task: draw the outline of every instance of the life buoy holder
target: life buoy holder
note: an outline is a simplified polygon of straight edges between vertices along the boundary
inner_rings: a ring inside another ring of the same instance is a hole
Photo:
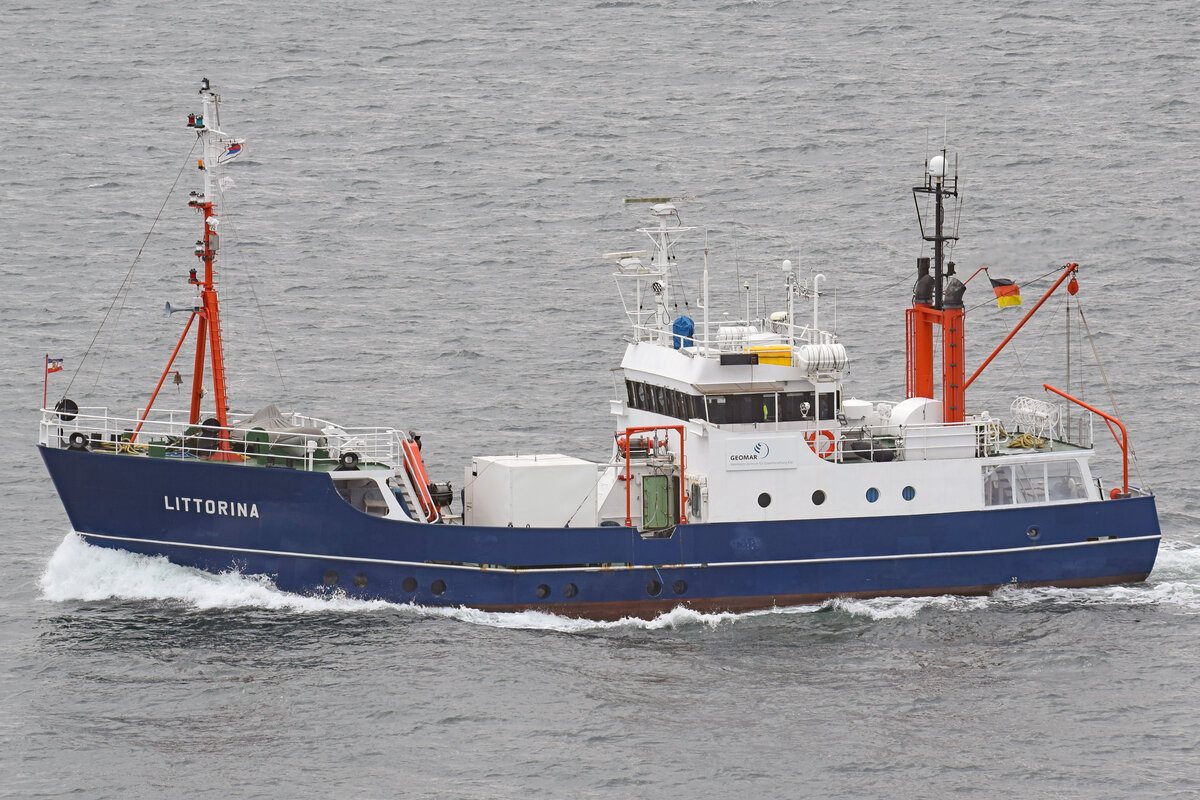
[[[805,434],[805,440],[812,451],[822,458],[828,458],[834,453],[836,445],[836,439],[833,433],[828,430],[811,431]],[[817,439],[819,436],[824,438],[824,444],[819,447]]]

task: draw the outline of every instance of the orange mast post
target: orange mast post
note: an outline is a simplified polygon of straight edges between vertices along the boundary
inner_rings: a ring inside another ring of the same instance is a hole
[[[945,242],[957,240],[957,235],[946,233],[944,203],[946,197],[957,198],[957,169],[950,175],[945,151],[927,161],[924,185],[912,188],[923,239],[933,244],[933,258],[923,257],[918,258],[918,278],[914,291],[912,307],[906,310],[906,397],[934,397],[935,377],[934,354],[934,327],[942,328],[942,365],[943,421],[950,423],[962,422],[965,418],[964,352],[965,344],[965,315],[961,296],[966,287],[954,277],[954,263],[945,261]],[[933,231],[927,231],[918,198],[922,195],[933,197],[935,203]]]
[[[228,425],[228,402],[218,299],[214,267],[219,248],[218,219],[213,198],[215,188],[213,174],[216,166],[232,159],[241,153],[243,141],[228,136],[206,122],[215,119],[220,97],[211,90],[209,82],[207,78],[201,81],[202,114],[189,114],[187,126],[195,129],[203,144],[203,156],[198,162],[198,167],[204,174],[204,194],[193,192],[188,205],[203,212],[203,238],[196,243],[194,252],[203,264],[203,276],[198,276],[196,269],[191,270],[187,283],[200,289],[200,302],[188,324],[198,317],[196,346],[188,423],[199,424],[207,355],[211,368],[216,418],[219,424],[217,451],[210,456],[213,460],[238,461],[242,458],[230,450]],[[147,417],[162,382],[161,378],[142,419]],[[172,363],[179,349],[178,345],[171,358]],[[186,327],[180,345],[187,334]]]

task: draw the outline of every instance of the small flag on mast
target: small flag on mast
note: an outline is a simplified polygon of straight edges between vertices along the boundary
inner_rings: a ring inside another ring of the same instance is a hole
[[[219,164],[227,163],[242,154],[243,151],[244,139],[233,139],[231,140],[224,140],[223,144],[226,144],[224,151],[218,155],[217,160]]]
[[[1008,306],[1020,306],[1022,302],[1018,285],[1013,281],[1009,279],[998,279],[992,278],[988,275],[996,296],[998,309]]]
[[[57,372],[63,369],[63,358],[52,358],[46,357],[46,374]]]

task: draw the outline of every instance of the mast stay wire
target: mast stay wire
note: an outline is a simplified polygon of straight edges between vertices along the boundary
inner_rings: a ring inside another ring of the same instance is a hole
[[[126,273],[100,323],[77,365],[66,388],[62,393],[63,398],[67,395],[83,367],[119,300],[121,305],[117,310],[117,318],[114,322],[114,326],[121,316],[136,267],[151,236],[184,171],[190,162],[199,138],[199,136],[193,143],[152,222]],[[106,362],[108,351],[111,346],[113,331],[111,331],[92,390],[94,392]]]
[[[1018,361],[1017,367],[1007,370],[1008,378],[1003,384],[984,395],[984,402],[989,403],[995,403],[1008,392],[1013,379],[1022,375],[1026,362],[1031,355],[1040,350],[1039,346],[1050,332],[1052,324],[1058,310],[1063,307],[1064,300],[1056,297],[1054,306],[1046,308],[1040,331],[1035,338],[1027,355],[1022,355],[1022,351],[1015,346],[1015,340],[1009,343],[1006,349],[1011,349]]]
[[[1089,326],[1078,298],[1076,298],[1076,306],[1083,324],[1092,350],[1110,400],[1112,404],[1115,416],[1120,417],[1119,408],[1109,380],[1103,366]],[[1139,482],[1144,489],[1146,485],[1140,470],[1140,466],[1138,462],[1132,441],[1128,439],[1127,444],[1130,454],[1133,458],[1134,467],[1137,474]]]
[[[251,294],[262,325],[275,366],[281,389],[282,395],[287,396],[287,388],[278,359],[278,355],[271,336],[265,313],[257,295],[255,287],[254,277],[249,267],[241,265],[246,277],[246,282]],[[221,200],[222,205],[227,208],[231,205],[228,200],[223,188],[218,180],[217,185],[217,192]],[[236,240],[239,236],[233,222],[234,215],[232,214],[227,218],[222,218],[222,222],[229,225]]]

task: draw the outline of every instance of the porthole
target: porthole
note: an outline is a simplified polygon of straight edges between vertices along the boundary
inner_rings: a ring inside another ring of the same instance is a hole
[[[866,492],[866,498],[869,503],[875,503],[879,498],[880,494],[878,488],[870,487]]]
[[[574,598],[578,593],[578,587],[573,583],[569,583],[564,587],[563,592],[564,596],[568,598]]]
[[[911,486],[906,486],[902,491],[902,496],[904,500],[909,501],[913,500],[915,496],[915,488]]]
[[[658,597],[662,590],[662,584],[657,580],[650,580],[646,586],[647,594],[653,597]]]
[[[324,573],[323,580],[327,586],[332,586],[337,584],[339,579],[338,572],[331,570],[329,570]]]
[[[439,579],[434,581],[433,581],[430,587],[432,592],[436,595],[443,595],[446,590],[446,584],[443,580]]]
[[[758,496],[757,501],[761,508],[765,508],[769,506],[772,499],[769,493],[764,492]]]
[[[549,586],[545,584],[541,584],[536,587],[535,594],[538,599],[544,599],[549,596],[551,590]]]
[[[675,581],[672,587],[675,594],[680,595],[684,594],[687,590],[687,582],[681,579]]]
[[[1027,537],[1032,540],[1035,540],[1039,538],[1040,534],[1039,528],[1036,526],[1030,526],[1027,532]]]
[[[815,490],[812,495],[812,501],[814,505],[820,505],[824,503],[826,499],[826,493],[822,490]]]
[[[418,585],[416,579],[412,577],[406,577],[402,582],[401,586],[404,592],[411,592],[415,591]]]
[[[364,573],[359,573],[354,576],[353,581],[354,586],[361,589],[366,587],[368,583],[368,580]]]

